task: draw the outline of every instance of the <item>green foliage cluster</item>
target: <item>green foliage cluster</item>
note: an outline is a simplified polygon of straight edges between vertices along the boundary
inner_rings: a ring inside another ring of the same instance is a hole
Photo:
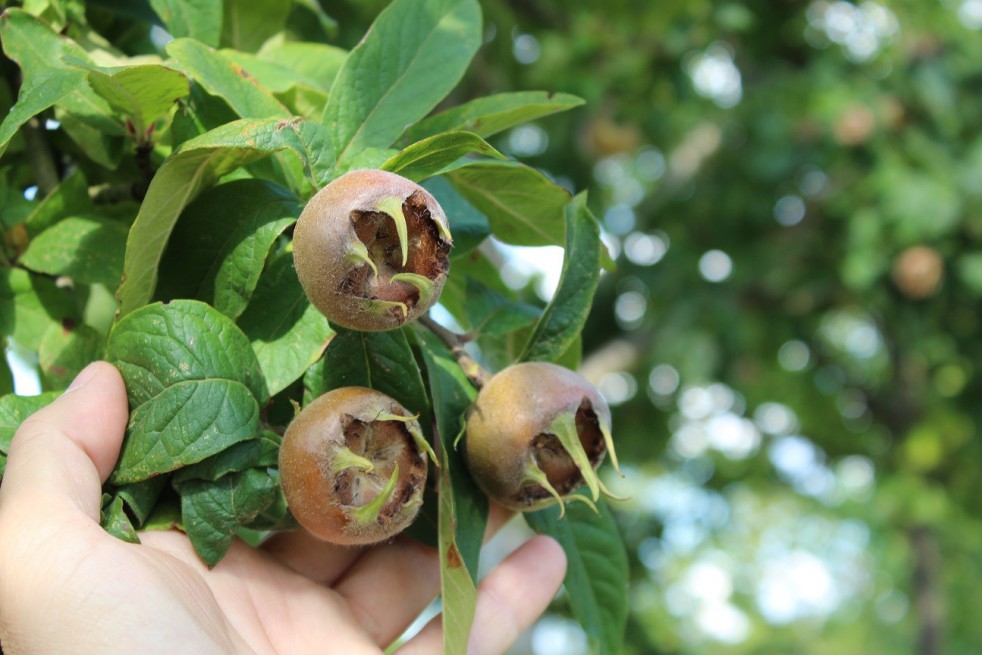
[[[442,303],[490,361],[544,360],[575,365],[605,250],[584,194],[575,197],[537,169],[505,157],[485,140],[505,129],[582,104],[575,96],[534,92],[495,94],[432,112],[459,82],[482,41],[482,11],[475,0],[396,0],[381,12],[353,50],[329,44],[338,26],[312,0],[245,2],[241,0],[83,5],[79,0],[40,0],[7,7],[0,16],[5,83],[0,85],[0,216],[4,235],[0,277],[0,330],[6,346],[37,357],[45,393],[36,397],[12,396],[11,372],[3,365],[0,452],[5,452],[15,427],[65,386],[88,362],[102,357],[119,367],[126,384],[131,414],[120,460],[104,490],[103,527],[123,539],[137,542],[139,530],[182,528],[206,563],[216,565],[236,537],[295,527],[277,481],[279,438],[297,406],[337,386],[362,385],[383,391],[420,416],[426,433],[442,445],[436,495],[413,530],[417,538],[440,547],[446,651],[463,653],[474,609],[476,575],[488,504],[474,486],[453,443],[476,391],[444,343],[416,325],[385,333],[359,333],[332,326],[307,302],[292,267],[291,228],[306,200],[327,183],[353,168],[382,168],[425,183],[446,210],[457,245]],[[566,587],[577,615],[602,652],[618,652],[626,614],[627,563],[609,509],[601,503],[599,514],[572,509],[562,522],[548,509],[529,518],[534,529],[558,536],[573,563]],[[495,267],[477,246],[492,234],[506,244],[566,246],[564,273],[555,299],[544,308],[521,302],[491,274]]]

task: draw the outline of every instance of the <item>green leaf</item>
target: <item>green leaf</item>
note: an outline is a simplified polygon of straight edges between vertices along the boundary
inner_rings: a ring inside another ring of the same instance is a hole
[[[243,179],[222,184],[205,192],[185,209],[171,235],[162,261],[158,297],[163,299],[180,298],[196,298],[211,304],[219,311],[234,319],[244,311],[251,298],[271,248],[284,230],[294,223],[301,210],[296,198],[286,189],[269,181],[254,179]]]
[[[271,61],[261,54],[252,54],[229,49],[223,49],[218,53],[234,66],[238,66],[259,83],[262,87],[275,94],[281,94],[300,85],[320,91],[324,91],[319,80],[310,77],[286,63]],[[326,93],[322,96],[326,99]]]
[[[336,154],[335,172],[339,174],[350,169],[350,163],[359,152],[369,147],[387,148],[402,134],[406,125],[414,123],[427,114],[457,84],[482,40],[480,8],[475,0],[395,0],[379,15],[362,41],[351,51],[334,84],[323,117],[323,123],[330,129],[330,141]]]
[[[228,551],[238,527],[249,523],[274,502],[276,495],[277,482],[263,471],[251,469],[240,473],[233,473],[217,481],[189,481],[180,486],[181,504],[184,527],[194,548],[209,567],[216,565]]]
[[[259,407],[250,390],[238,382],[223,377],[201,380],[186,380],[171,384],[155,397],[132,411],[120,458],[110,481],[117,485],[137,482],[199,462],[239,442],[254,438],[259,432]]]
[[[239,472],[252,468],[268,467],[277,465],[281,437],[266,429],[258,438],[237,443],[223,451],[196,464],[184,468],[174,474],[173,479],[175,486],[189,480],[215,481],[230,473]]]
[[[168,31],[174,38],[190,37],[210,46],[218,47],[222,28],[222,0],[149,0],[154,12],[160,17]]]
[[[0,269],[0,335],[10,337],[19,344],[31,350],[36,351],[45,332],[52,323],[62,324],[67,320],[76,320],[77,312],[72,296],[67,289],[57,287],[54,281],[48,278],[31,274],[20,268]]]
[[[477,135],[467,132],[450,132],[430,137],[409,146],[383,164],[381,168],[417,182],[438,174],[448,165],[469,154],[480,154],[501,159],[506,158]]]
[[[152,64],[110,68],[97,67],[86,62],[72,59],[68,63],[79,66],[88,72],[88,81],[97,94],[107,101],[114,110],[127,116],[133,121],[136,137],[141,138],[154,121],[167,113],[175,102],[189,93],[189,82],[182,73],[162,65]]]
[[[167,45],[167,53],[175,59],[179,68],[192,77],[210,93],[224,99],[241,118],[289,118],[290,112],[240,66],[226,59],[222,54],[191,39],[176,39]]]
[[[615,522],[606,503],[602,499],[597,504],[598,514],[582,503],[567,503],[565,519],[558,519],[559,507],[524,514],[527,522],[538,533],[553,536],[563,547],[568,559],[567,573],[564,583],[573,614],[593,641],[598,645],[601,655],[621,653],[628,610],[628,564],[627,555]]]
[[[555,361],[567,351],[581,332],[588,316],[595,291],[599,282],[601,244],[599,226],[586,204],[586,192],[575,197],[568,205],[566,211],[566,223],[567,241],[560,283],[552,300],[546,308],[530,339],[520,360],[526,361]]]
[[[65,389],[80,371],[90,363],[102,357],[105,345],[105,337],[93,328],[83,323],[72,327],[52,324],[47,329],[41,340],[38,353],[40,369],[47,388],[58,389]]]
[[[407,130],[404,139],[411,142],[439,133],[460,130],[471,132],[486,138],[513,126],[552,114],[568,110],[584,104],[584,100],[570,94],[539,91],[528,91],[497,94],[476,99],[449,109],[421,121]]]
[[[75,169],[48,195],[37,205],[25,221],[29,236],[34,237],[59,221],[69,216],[91,213],[92,203],[88,193],[88,185],[83,172],[79,169]]]
[[[268,39],[284,29],[289,14],[293,3],[282,0],[224,0],[221,43],[225,46],[248,52],[254,52]]]
[[[63,219],[37,235],[32,241],[20,261],[24,267],[40,273],[58,276],[63,275],[85,284],[100,283],[112,288],[119,284],[123,268],[123,259],[128,229],[126,225],[114,220],[109,220],[96,216],[75,216]]]
[[[488,218],[493,234],[503,242],[518,245],[561,245],[563,238],[563,209],[570,199],[568,192],[552,182],[537,170],[520,164],[499,162],[483,162],[469,164],[447,175],[461,195]]]
[[[135,410],[180,382],[215,380],[240,383],[250,390],[255,400],[262,404],[269,398],[260,367],[247,338],[231,320],[206,304],[191,300],[176,300],[167,304],[156,303],[129,314],[117,323],[110,336],[106,356],[120,371],[125,381],[131,409]]]
[[[435,177],[426,181],[423,185],[438,201],[448,218],[453,239],[453,249],[450,254],[453,261],[460,259],[478,247],[491,232],[487,218],[470,204],[449,182],[445,177]]]
[[[126,513],[123,506],[123,499],[118,496],[114,497],[109,505],[103,509],[100,522],[102,527],[110,534],[126,542],[135,544],[140,543],[139,538],[133,525]]]
[[[171,144],[175,148],[190,140],[227,123],[234,122],[238,117],[229,105],[222,99],[206,92],[200,84],[192,81],[190,93],[187,97],[180,100],[171,125]]]
[[[121,498],[129,509],[129,513],[135,517],[137,527],[141,527],[148,519],[156,507],[159,499],[167,487],[170,480],[168,476],[163,475],[151,478],[142,482],[117,487],[115,491],[116,495]]]
[[[163,164],[154,177],[140,211],[129,233],[124,264],[124,280],[118,291],[123,316],[151,300],[156,282],[158,265],[170,234],[183,208],[203,190],[213,184],[217,179],[241,166],[287,148],[300,158],[308,175],[318,166],[318,156],[324,151],[323,130],[320,126],[297,119],[290,121],[268,119],[255,121],[243,120],[227,124],[182,144]]]
[[[0,396],[14,393],[14,384],[13,375],[7,358],[4,356],[0,358]],[[1,341],[0,345],[3,345]]]
[[[469,476],[461,453],[455,449],[454,442],[463,418],[477,396],[475,391],[445,346],[430,331],[418,330],[417,335],[425,362],[441,444],[441,463],[439,483],[439,543],[444,631],[444,652],[465,652],[476,605],[476,586],[480,552],[487,521],[488,501]]]
[[[504,295],[489,288],[468,276],[466,293],[465,310],[473,333],[495,337],[503,336],[534,323],[541,315],[541,310],[534,306],[514,301]]]
[[[288,41],[282,38],[274,38],[267,42],[257,54],[257,59],[278,67],[289,69],[291,73],[313,83],[316,89],[326,92],[330,91],[340,70],[348,56],[348,51],[329,44]]]
[[[64,66],[61,59],[64,54],[86,57],[84,50],[68,38],[58,36],[48,25],[23,10],[11,8],[0,14],[0,41],[7,57],[18,63],[22,70],[23,80],[17,101],[0,124],[0,156],[4,152],[10,140],[20,127],[31,118],[71,94],[78,93],[79,87],[84,87],[85,72]]]
[[[271,261],[260,279],[251,303],[239,320],[239,325],[250,341],[265,375],[271,396],[301,377],[308,368],[321,357],[333,332],[324,316],[311,304],[299,283],[293,267],[292,252],[286,252]]]
[[[18,427],[31,415],[49,404],[60,396],[60,392],[47,392],[34,396],[19,396],[11,394],[0,397],[0,452],[6,454],[9,450],[11,442]]]
[[[390,396],[402,404],[408,411],[421,414],[420,425],[428,425],[429,421],[424,420],[430,411],[430,405],[420,371],[404,332],[400,330],[365,333],[332,326],[336,332],[324,355],[323,376],[312,390],[314,398],[333,389],[348,386],[361,386],[375,389]]]

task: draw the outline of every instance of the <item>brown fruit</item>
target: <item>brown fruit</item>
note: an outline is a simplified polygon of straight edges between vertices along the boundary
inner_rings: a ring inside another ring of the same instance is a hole
[[[399,403],[382,393],[362,387],[345,387],[328,392],[305,407],[292,421],[284,436],[279,457],[281,483],[288,506],[295,517],[311,534],[323,540],[342,545],[371,544],[391,538],[410,525],[419,509],[427,475],[426,453],[433,458],[433,452],[423,436],[418,423]]]
[[[437,301],[450,268],[448,255],[452,245],[447,218],[434,197],[414,182],[395,174],[378,170],[358,170],[347,173],[320,190],[306,205],[296,225],[293,242],[295,266],[302,286],[313,304],[331,321],[341,326],[362,331],[380,331],[394,329],[421,316]]]
[[[513,365],[496,374],[481,390],[467,420],[465,449],[469,470],[477,483],[491,499],[508,508],[521,511],[537,509],[558,502],[581,500],[590,503],[589,497],[571,493],[585,483],[594,502],[601,492],[610,495],[594,472],[609,449],[616,468],[616,461],[610,432],[611,418],[607,403],[592,385],[574,372],[551,363],[528,362]]]

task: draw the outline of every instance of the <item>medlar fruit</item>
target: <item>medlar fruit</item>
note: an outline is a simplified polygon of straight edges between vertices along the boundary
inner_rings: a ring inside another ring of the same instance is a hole
[[[307,203],[295,227],[293,242],[295,266],[301,283],[310,300],[328,319],[341,326],[361,331],[382,331],[396,328],[422,315],[437,301],[449,271],[449,254],[452,244],[447,218],[437,201],[422,187],[396,174],[378,170],[356,170],[339,177],[322,189]]]
[[[342,545],[370,544],[385,540],[397,534],[412,523],[421,504],[427,473],[426,454],[436,461],[433,451],[423,436],[418,422],[397,401],[375,390],[359,387],[344,387],[324,394],[305,407],[291,422],[284,435],[279,456],[280,478],[287,504],[295,517],[310,533],[323,540]]]
[[[593,504],[589,497],[571,493],[585,483],[594,502],[601,492],[611,495],[597,476],[596,469],[609,450],[615,469],[617,465],[610,431],[611,419],[608,405],[596,389],[576,373],[555,364],[539,362],[527,362],[510,366],[493,376],[480,392],[467,420],[465,446],[466,459],[473,478],[491,499],[508,508],[521,511],[535,510],[559,501],[563,513],[565,503],[574,500]]]

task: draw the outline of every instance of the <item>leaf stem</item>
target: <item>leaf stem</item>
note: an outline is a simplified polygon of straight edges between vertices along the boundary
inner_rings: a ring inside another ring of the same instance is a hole
[[[466,376],[477,389],[481,389],[487,382],[492,374],[473,358],[464,347],[468,340],[466,336],[455,333],[442,326],[427,314],[417,319],[421,323],[446,345]]]

